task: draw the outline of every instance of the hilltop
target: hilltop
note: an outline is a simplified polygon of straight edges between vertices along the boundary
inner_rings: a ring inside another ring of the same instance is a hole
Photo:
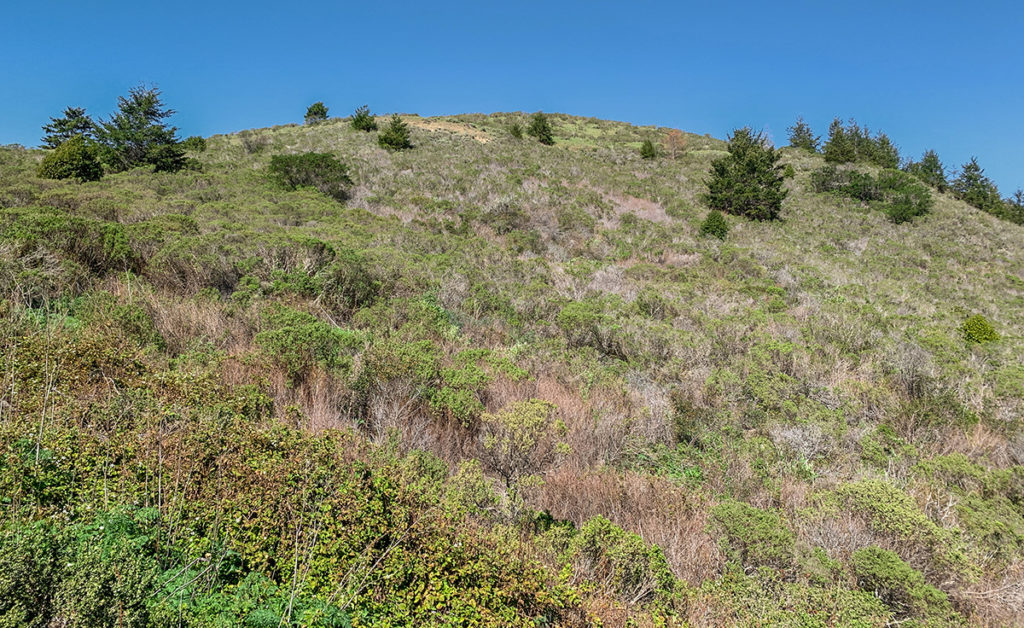
[[[0,148],[0,519],[0,623],[55,617],[106,626],[115,611],[133,625],[479,625],[888,625],[1003,625],[1024,622],[1024,328],[1024,229],[932,189],[930,212],[897,225],[873,204],[816,191],[811,177],[825,165],[822,155],[786,146],[780,153],[789,173],[780,221],[752,221],[729,215],[725,239],[701,236],[708,171],[729,147],[723,140],[683,132],[653,160],[639,155],[645,139],[660,147],[672,130],[552,113],[554,146],[509,134],[524,113],[404,116],[413,148],[391,152],[343,118],[212,136],[178,173],[135,168],[86,183],[37,177],[44,150]],[[330,153],[346,166],[351,182],[342,196],[279,185],[269,171],[273,155]]]

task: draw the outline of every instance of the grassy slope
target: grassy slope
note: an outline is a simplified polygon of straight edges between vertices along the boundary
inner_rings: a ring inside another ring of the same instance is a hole
[[[640,160],[636,148],[666,130],[555,115],[556,147],[506,137],[507,114],[412,118],[414,150],[391,154],[339,120],[309,128],[288,126],[212,137],[200,171],[168,175],[134,171],[85,185],[34,179],[39,151],[2,151],[0,285],[4,290],[4,480],[10,522],[61,514],[70,524],[112,504],[156,508],[169,546],[153,569],[175,569],[193,558],[181,511],[226,513],[249,500],[250,516],[281,539],[267,548],[249,540],[253,530],[211,514],[197,533],[243,556],[244,567],[331,604],[341,595],[356,621],[444,621],[422,615],[427,599],[452,624],[476,611],[475,622],[544,615],[559,623],[674,617],[698,624],[755,621],[883,622],[892,616],[951,621],[948,607],[914,602],[924,594],[903,582],[880,608],[852,555],[870,544],[894,550],[974,623],[1020,621],[1024,522],[1021,511],[1024,447],[1016,420],[1024,393],[1021,344],[1024,230],[937,194],[934,212],[906,225],[891,225],[880,212],[809,191],[808,177],[821,158],[787,149],[784,160],[796,168],[781,223],[734,220],[726,242],[697,238],[703,177],[724,143],[692,135],[679,159]],[[207,473],[265,473],[264,500],[284,490],[292,468],[335,470],[366,463],[388,488],[360,488],[403,504],[376,524],[331,492],[356,529],[327,548],[305,518],[309,502],[254,507],[251,485],[215,486],[193,469],[213,432],[210,411],[233,398],[231,438],[268,465],[214,455]],[[502,409],[534,397],[554,403],[549,428],[523,464],[527,478],[510,487],[498,481],[488,431]],[[352,166],[356,185],[344,205],[311,191],[285,192],[266,181],[269,154],[308,151],[333,152]],[[399,564],[358,562],[350,548],[387,529],[422,570],[395,580]],[[456,593],[431,597],[412,583],[456,582],[446,569],[481,569],[499,563],[490,598],[463,582]],[[990,346],[967,346],[957,328],[973,312],[991,319],[1003,338]],[[451,528],[482,549],[445,566],[429,561]],[[126,462],[114,482],[98,456],[110,438]],[[309,444],[276,454],[264,435],[279,429]],[[340,438],[359,443],[356,454],[306,453]],[[19,477],[42,473],[37,448],[60,460],[30,487]],[[420,539],[393,532],[421,517],[428,523]],[[758,508],[737,531],[734,500]],[[539,509],[573,524],[579,533],[530,515]],[[536,567],[537,579],[521,578],[517,560]],[[293,347],[327,347],[320,352],[283,357]],[[416,448],[433,452],[426,477]],[[151,438],[173,433],[167,454]],[[604,527],[600,515],[643,540]]]

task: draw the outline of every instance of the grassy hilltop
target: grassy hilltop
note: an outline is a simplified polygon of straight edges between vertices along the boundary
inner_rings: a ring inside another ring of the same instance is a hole
[[[674,155],[640,158],[645,139],[660,147],[670,130],[552,114],[554,146],[509,134],[521,113],[438,117],[406,116],[413,148],[389,153],[368,133],[338,119],[213,136],[180,173],[137,168],[85,183],[37,178],[44,150],[0,148],[0,626],[84,625],[419,626],[1006,625],[1024,623],[1024,229],[931,189],[931,211],[898,225],[872,204],[815,190],[811,175],[825,164],[820,154],[784,147],[781,163],[792,168],[780,221],[755,222],[730,215],[725,239],[703,236],[705,178],[727,143],[703,135],[675,135]],[[349,166],[345,194],[285,188],[268,174],[273,155],[328,152]]]

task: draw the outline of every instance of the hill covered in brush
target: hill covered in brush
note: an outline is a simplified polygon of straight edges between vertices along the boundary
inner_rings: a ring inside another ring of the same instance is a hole
[[[546,116],[547,131],[527,115],[399,116],[374,122],[326,119],[326,109],[304,124],[211,137],[87,181],[39,178],[46,151],[7,146],[0,158],[0,625],[361,626],[1003,625],[1024,622],[1024,336],[1024,228],[958,200],[961,193],[873,158],[841,157],[786,146],[772,156],[781,190],[776,221],[711,213],[707,204],[743,208],[744,198],[707,187],[712,171],[740,177],[725,141],[663,129],[561,115]]]

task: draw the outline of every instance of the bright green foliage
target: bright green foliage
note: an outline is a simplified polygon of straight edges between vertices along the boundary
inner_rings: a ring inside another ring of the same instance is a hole
[[[104,148],[104,160],[114,171],[121,171],[143,165],[153,165],[158,170],[173,172],[181,169],[184,165],[183,150],[176,136],[176,127],[165,125],[164,120],[174,114],[173,110],[165,108],[160,98],[160,91],[156,88],[147,88],[140,85],[130,90],[129,95],[118,99],[118,112],[109,120],[100,123],[96,133],[98,140]]]
[[[716,210],[712,210],[707,215],[704,221],[701,223],[699,231],[701,235],[709,236],[724,240],[729,232],[729,225],[726,219],[722,213]]]
[[[782,204],[788,193],[783,187],[783,169],[779,162],[781,156],[761,133],[755,133],[749,128],[735,130],[729,141],[729,156],[714,160],[711,165],[711,177],[707,181],[708,192],[702,197],[711,208],[757,220],[773,220],[779,217]]]
[[[985,175],[976,158],[972,157],[969,162],[963,165],[959,174],[950,184],[950,188],[957,197],[967,203],[979,209],[992,213],[997,213],[1001,208],[1002,201],[997,186]]]
[[[660,548],[646,544],[640,536],[623,530],[601,515],[587,521],[571,539],[567,553],[568,560],[578,577],[585,577],[588,581],[605,583],[619,598],[632,605],[656,597],[669,595],[675,587],[676,581],[668,567],[666,559]]]
[[[353,129],[367,132],[372,131],[376,131],[378,128],[375,118],[367,105],[362,105],[355,110],[350,123]]]
[[[912,176],[898,170],[884,169],[876,177],[850,168],[839,168],[833,165],[827,165],[811,174],[811,185],[816,192],[829,192],[848,197],[874,205],[884,211],[891,221],[898,225],[928,213],[934,203],[929,190]]]
[[[645,139],[641,145],[639,153],[641,157],[648,160],[656,158],[658,154],[654,143],[649,139]]]
[[[64,110],[62,118],[50,118],[50,123],[43,126],[45,134],[41,141],[44,147],[55,149],[65,142],[77,136],[83,136],[88,139],[93,139],[96,126],[92,119],[86,114],[83,108],[69,107]]]
[[[946,594],[926,583],[921,573],[914,569],[893,552],[872,546],[854,552],[852,556],[853,569],[860,587],[875,594],[897,613],[897,617],[909,617],[938,622],[936,625],[956,625],[962,623],[962,619],[953,610]]]
[[[546,115],[542,112],[538,111],[533,115],[527,128],[527,134],[537,139],[542,145],[554,145],[553,129]]]
[[[304,117],[304,124],[309,125],[320,123],[326,121],[328,117],[328,109],[322,101],[318,101],[308,107]]]
[[[332,326],[306,313],[284,308],[271,312],[268,316],[269,329],[255,335],[255,342],[286,370],[293,382],[298,381],[318,365],[327,370],[346,369],[351,365],[351,353],[363,343],[362,334]]]
[[[272,155],[269,170],[270,174],[277,183],[290,190],[308,186],[316,189],[327,195],[339,200],[346,199],[348,188],[352,183],[347,166],[333,155],[324,153],[302,153],[291,155]]]
[[[67,179],[74,178],[80,181],[99,181],[103,175],[103,168],[99,159],[99,151],[95,144],[81,135],[77,135],[61,143],[55,150],[45,156],[38,169],[39,177],[51,179]]]
[[[1000,336],[990,322],[982,315],[976,314],[965,320],[960,329],[962,335],[966,341],[970,343],[982,344],[999,341]]]
[[[378,137],[378,143],[381,147],[391,151],[408,149],[412,147],[410,131],[408,126],[397,114],[393,114],[387,126],[380,133]]]
[[[559,440],[564,434],[564,424],[553,418],[556,407],[551,403],[535,399],[511,404],[495,414],[486,413],[481,416],[481,444],[483,452],[482,461],[487,468],[496,474],[509,488],[513,488],[528,475],[539,472],[556,458],[563,446]]]
[[[714,507],[711,512],[713,519],[723,535],[723,539],[727,554],[731,559],[748,568],[765,567],[776,569],[786,569],[791,566],[794,556],[794,536],[776,512],[762,510],[748,505],[742,502],[729,500],[721,503]]]
[[[927,150],[923,155],[921,161],[917,162],[911,162],[906,165],[905,170],[925,183],[931,186],[940,192],[945,192],[949,186],[946,176],[945,169],[937,154],[934,150]]]
[[[794,125],[787,129],[790,146],[803,149],[813,153],[817,153],[820,140],[820,136],[815,136],[810,126],[806,123],[802,117],[799,117]]]
[[[191,136],[182,141],[182,148],[186,151],[196,154],[200,154],[206,152],[208,145],[206,139],[200,136]]]

